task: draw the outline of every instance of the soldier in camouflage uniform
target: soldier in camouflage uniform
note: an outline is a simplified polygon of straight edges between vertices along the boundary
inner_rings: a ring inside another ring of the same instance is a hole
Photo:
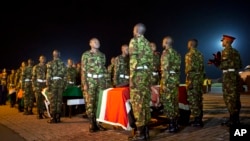
[[[7,91],[8,93],[7,86],[7,72],[5,68],[2,70],[2,71],[0,79],[0,82],[1,86],[0,84],[1,88],[0,86],[2,93],[1,91],[2,97],[0,94],[0,104],[6,105],[7,97]]]
[[[22,62],[20,68],[16,70],[15,77],[15,82],[16,90],[18,93],[21,88],[21,76],[22,72],[25,68],[26,66],[26,62]],[[22,98],[18,97],[17,99],[18,107],[19,112],[23,112]]]
[[[124,44],[126,45],[122,45],[121,49],[122,53],[121,55],[117,56],[115,60],[114,71],[114,79],[113,77],[114,82],[114,86],[123,85],[129,84],[129,62],[128,49],[128,45]]]
[[[44,97],[41,92],[46,86],[46,74],[47,68],[45,62],[46,64],[46,59],[43,55],[39,57],[39,64],[38,64],[33,67],[32,74],[32,78],[33,86],[35,94],[37,106],[38,119],[43,119],[44,107],[45,107],[44,102]]]
[[[135,25],[133,30],[134,36],[131,40],[129,45],[130,65],[130,98],[133,111],[136,122],[136,126],[132,128],[134,128],[135,134],[132,140],[142,139],[146,139],[149,138],[148,124],[151,118],[150,107],[151,93],[150,86],[151,88],[151,83],[153,67],[153,53],[151,49],[148,41],[144,36],[144,34],[146,30],[145,26],[141,23],[140,23],[136,25]]]
[[[72,59],[68,59],[68,63],[67,61],[68,65],[67,70],[67,86],[75,86],[76,84],[77,71],[75,67],[73,67],[73,60]]]
[[[58,50],[54,50],[53,53],[53,60],[47,63],[47,68],[46,81],[48,89],[48,98],[50,102],[50,115],[52,116],[48,122],[49,123],[58,123],[60,122],[62,103],[62,94],[64,90],[66,83],[66,76],[67,72],[66,71],[66,67],[64,63],[60,58],[60,53]]]
[[[223,85],[223,96],[225,103],[230,115],[230,120],[223,123],[221,124],[225,125],[224,124],[228,126],[236,125],[240,124],[239,117],[241,106],[239,89],[240,77],[238,71],[238,70],[242,68],[242,63],[241,58],[239,53],[236,49],[232,48],[232,44],[235,39],[234,37],[226,35],[223,35],[222,44],[224,48],[222,51],[221,63],[220,63],[219,67],[223,72],[223,81],[222,79]]]
[[[197,50],[198,42],[196,39],[190,39],[188,42],[188,48],[189,50],[185,57],[185,72],[186,76],[187,94],[188,98],[187,99],[189,103],[189,108],[190,106],[191,113],[194,117],[195,118],[193,122],[191,122],[193,127],[202,127],[203,125],[202,119],[203,115],[203,102],[202,104],[203,99],[202,95],[203,93],[202,89],[204,78],[205,71],[204,70],[204,63],[203,56],[201,52]]]
[[[151,48],[153,52],[153,70],[152,75],[153,73],[152,85],[159,85],[160,83],[160,72],[159,74],[160,70],[160,53],[156,51],[157,48],[155,43],[151,42],[150,45]]]
[[[82,80],[82,85],[84,92],[83,91],[86,104],[86,112],[88,117],[90,121],[89,132],[96,132],[96,131],[105,129],[98,124],[97,125],[96,118],[96,114],[98,99],[98,95],[104,88],[105,90],[105,84],[106,82],[104,78],[107,73],[107,71],[105,67],[106,59],[105,55],[101,52],[99,51],[100,43],[98,39],[96,38],[92,38],[89,44],[91,48],[91,50],[87,51],[82,54],[81,63],[82,72],[81,70]]]
[[[11,73],[12,74],[8,75],[7,80],[7,84],[9,92],[11,89],[15,89],[15,70],[13,69],[12,68]],[[11,93],[13,94],[8,93],[10,94],[10,99],[11,107],[15,107],[14,106],[16,102],[16,92]]]
[[[176,132],[178,129],[177,119],[179,115],[179,110],[178,93],[178,89],[180,81],[180,73],[181,57],[172,47],[172,45],[173,41],[171,37],[168,36],[163,39],[163,43],[162,43],[164,50],[161,56],[161,84],[160,97],[161,101],[163,104],[164,108],[164,112],[170,120],[168,131],[172,133],[172,132]]]
[[[111,63],[107,68],[108,73],[110,77],[110,80],[113,87],[114,85],[114,79],[113,81],[114,75],[114,69],[115,61],[115,57],[112,57],[111,59]]]
[[[21,83],[21,88],[24,92],[24,97],[23,95],[24,101],[24,115],[32,115],[33,113],[32,108],[33,110],[34,102],[34,93],[32,87],[32,74],[33,62],[30,58],[28,61],[28,65],[23,69],[21,78],[22,84]]]

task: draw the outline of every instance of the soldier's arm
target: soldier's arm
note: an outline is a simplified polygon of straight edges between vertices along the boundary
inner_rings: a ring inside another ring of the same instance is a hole
[[[120,56],[116,57],[114,67],[114,71],[113,80],[115,87],[117,85],[119,77],[118,75],[120,62],[119,61],[119,57]]]
[[[129,44],[129,55],[130,59],[129,63],[130,75],[130,85],[133,85],[133,81],[132,81],[134,77],[134,73],[133,73],[137,66],[137,54],[138,54],[137,52],[136,43],[135,39],[131,39],[130,43]]]
[[[187,53],[185,57],[185,73],[188,74],[192,69],[192,61],[191,54],[189,53]]]
[[[230,51],[227,49],[225,49],[222,51],[221,62],[219,66],[219,67],[221,70],[226,69],[228,69],[228,65],[229,55]]]
[[[51,62],[47,63],[46,67],[47,66],[46,80],[46,85],[49,86],[51,79],[52,75],[51,77],[52,72],[51,63],[49,63]]]
[[[86,79],[87,77],[86,68],[87,70],[86,66],[87,62],[87,58],[86,58],[85,54],[83,54],[81,60],[81,82],[83,87],[86,83],[88,81]]]
[[[37,80],[36,71],[36,67],[35,65],[32,69],[32,84],[34,88],[36,85],[36,78]]]

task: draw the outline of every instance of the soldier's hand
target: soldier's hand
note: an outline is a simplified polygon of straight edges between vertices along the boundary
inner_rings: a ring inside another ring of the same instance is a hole
[[[84,84],[83,89],[85,91],[87,91],[88,87],[87,88],[87,84]]]

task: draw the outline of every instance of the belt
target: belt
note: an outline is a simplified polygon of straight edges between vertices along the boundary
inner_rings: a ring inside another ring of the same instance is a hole
[[[144,69],[148,69],[148,68],[145,64],[144,66],[140,66],[136,67],[137,70]]]
[[[45,83],[46,81],[47,80],[37,79],[37,82],[41,83]]]
[[[74,82],[70,81],[67,82],[70,84],[74,84]]]
[[[56,76],[51,78],[53,79],[51,80],[58,80],[63,78]]]
[[[103,77],[103,74],[92,74],[88,73],[87,76],[93,78],[99,78]]]
[[[152,72],[153,76],[159,75],[158,74],[158,72]]]
[[[223,73],[232,72],[236,71],[234,70],[236,69],[226,69],[228,70],[223,70]]]
[[[33,81],[30,79],[26,79],[23,81],[28,82]]]
[[[120,74],[119,77],[122,78],[129,79],[129,76],[128,75]]]

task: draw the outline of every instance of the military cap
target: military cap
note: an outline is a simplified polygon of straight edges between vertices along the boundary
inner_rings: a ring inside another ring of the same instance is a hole
[[[236,38],[228,35],[223,35],[222,39],[221,40],[221,41],[226,40],[233,42]]]

